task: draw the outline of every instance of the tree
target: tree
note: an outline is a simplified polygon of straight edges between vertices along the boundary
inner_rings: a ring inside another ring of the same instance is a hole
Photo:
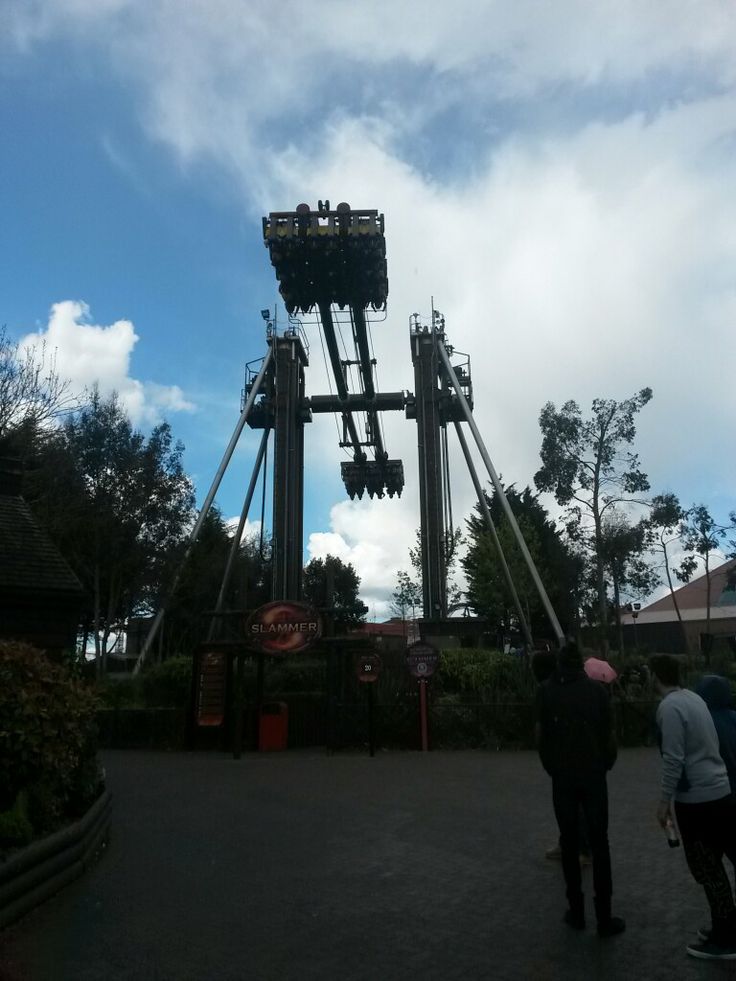
[[[533,491],[527,486],[521,493],[510,486],[505,493],[541,579],[546,585],[550,601],[568,630],[574,630],[582,571],[579,560],[571,549],[562,539],[555,525]],[[476,613],[504,626],[505,630],[518,629],[517,616],[497,551],[480,505],[476,505],[467,522],[468,550],[461,562],[468,581],[467,594],[470,605]],[[551,634],[546,612],[498,496],[495,491],[486,499],[516,591],[533,635],[545,637]]]
[[[166,596],[166,586],[173,580],[175,572],[174,564],[181,561],[183,548],[177,548],[171,556],[171,565],[162,584],[163,589],[156,606],[166,602],[166,611],[160,639],[162,653],[166,658],[182,655],[191,655],[196,647],[207,638],[211,620],[210,616],[216,605],[232,541],[218,507],[213,505],[205,518],[196,541],[190,549],[179,575],[175,592]],[[227,628],[227,617],[215,622],[218,640],[220,627]],[[226,609],[232,608],[228,603]]]
[[[464,591],[458,584],[455,578],[456,569],[460,548],[463,543],[463,537],[460,527],[445,532],[446,601],[448,610],[460,603],[464,595]],[[412,567],[417,577],[416,581],[409,580],[418,590],[420,598],[416,608],[423,607],[423,592],[422,588],[423,568],[421,529],[416,529],[416,546],[409,549],[409,556]]]
[[[148,438],[134,428],[115,394],[104,400],[95,388],[88,404],[76,412],[64,426],[62,438],[73,495],[73,507],[67,512],[64,502],[56,502],[62,513],[52,524],[63,531],[66,543],[65,553],[92,598],[91,619],[99,671],[105,670],[108,639],[113,628],[132,615],[148,612],[159,603],[172,563],[181,552],[187,528],[192,520],[194,499],[191,483],[182,466],[183,444],[174,442],[168,422],[155,427]]]
[[[540,491],[553,493],[558,504],[567,508],[568,530],[571,538],[580,542],[592,555],[595,567],[601,647],[604,653],[607,649],[608,610],[603,545],[605,515],[619,504],[630,503],[649,488],[648,478],[640,468],[638,456],[629,449],[636,435],[635,416],[652,399],[652,389],[646,388],[621,403],[610,399],[595,399],[592,404],[592,416],[584,420],[576,401],[567,401],[558,412],[553,403],[547,403],[542,410],[539,421],[543,437],[541,451],[542,466],[535,476],[535,484]]]
[[[672,567],[671,562],[670,548],[682,543],[681,529],[686,518],[686,513],[675,494],[670,492],[656,495],[652,498],[650,515],[646,520],[648,535],[648,546],[655,554],[661,557],[661,566],[664,570],[676,614],[682,634],[685,651],[689,652],[689,639],[683,621],[673,582],[673,573],[682,581],[688,581],[695,567],[695,562],[692,556],[685,556],[679,567]]]
[[[304,569],[303,592],[305,600],[317,608],[333,610],[336,623],[346,626],[355,625],[364,621],[369,608],[359,599],[360,579],[351,563],[344,564],[338,557],[327,555],[324,559],[320,558],[312,559]]]
[[[22,348],[8,337],[5,327],[0,327],[0,447],[3,453],[15,455],[31,442],[30,436],[36,437],[63,411],[71,408],[75,403],[70,394],[68,382],[60,378],[56,371],[55,358],[47,352],[45,342],[39,345]]]
[[[421,585],[416,581],[411,579],[410,575],[405,571],[398,571],[397,576],[397,588],[392,595],[391,610],[404,621],[409,613],[411,620],[416,619],[416,611],[422,607],[422,592]]]
[[[617,631],[619,655],[624,656],[623,630],[621,616],[622,594],[629,594],[635,596],[647,595],[658,585],[659,579],[656,571],[645,560],[644,555],[647,544],[647,526],[644,520],[632,524],[622,515],[612,512],[604,518],[602,545],[605,568],[611,579],[613,590],[613,605]]]
[[[220,616],[214,617],[233,543],[233,538],[217,506],[213,505],[203,523],[198,537],[190,549],[179,574],[175,592],[165,594],[161,599],[166,601],[166,615],[161,630],[161,648],[164,657],[191,656],[197,647],[208,639],[237,639],[243,615],[271,600],[271,550],[254,535],[246,538],[240,543],[224,596]],[[173,567],[164,587],[175,577]],[[172,557],[172,561],[180,559],[180,554]]]
[[[710,665],[711,639],[711,557],[718,548],[719,543],[725,536],[727,528],[716,523],[705,504],[693,506],[687,513],[681,527],[681,535],[686,551],[700,555],[704,561],[706,584],[706,637],[704,648],[706,664]],[[690,579],[696,564],[692,559],[677,576],[686,583]]]

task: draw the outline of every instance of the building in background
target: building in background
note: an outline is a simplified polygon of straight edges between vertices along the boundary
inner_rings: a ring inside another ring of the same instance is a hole
[[[0,639],[27,642],[57,660],[65,652],[75,652],[77,643],[77,633],[85,591],[76,575],[46,533],[38,524],[21,494],[22,474],[20,463],[14,460],[0,459]]]
[[[678,620],[671,593],[638,611],[630,611],[623,614],[624,636],[626,648],[639,647],[653,651],[685,653],[684,627],[690,652],[707,651],[707,581],[704,575],[675,590],[675,594],[682,619],[682,627]],[[736,653],[736,559],[732,559],[710,572],[710,620],[711,650],[724,649]]]

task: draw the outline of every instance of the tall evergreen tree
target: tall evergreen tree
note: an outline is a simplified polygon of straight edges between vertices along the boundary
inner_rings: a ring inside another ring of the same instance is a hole
[[[564,631],[576,630],[581,574],[580,561],[564,541],[547,512],[529,486],[520,492],[511,487],[505,489],[505,493]],[[497,552],[480,505],[476,506],[467,523],[467,553],[461,561],[467,578],[467,595],[470,605],[475,612],[508,630],[518,627],[516,613]],[[542,603],[495,489],[493,495],[486,498],[510,573],[532,633],[536,637],[551,637],[553,633]]]
[[[369,609],[359,598],[360,579],[352,564],[343,562],[337,557],[328,554],[324,559],[320,558],[312,559],[304,569],[303,592],[305,600],[317,608],[334,610],[335,622],[344,626],[354,625],[364,621]]]

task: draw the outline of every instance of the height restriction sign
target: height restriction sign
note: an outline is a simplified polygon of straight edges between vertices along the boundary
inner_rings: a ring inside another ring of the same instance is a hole
[[[361,656],[356,659],[356,673],[359,681],[365,683],[369,683],[377,681],[382,665],[381,658],[376,654],[370,654]]]
[[[431,676],[436,669],[439,659],[439,652],[429,644],[419,641],[407,647],[406,661],[408,668],[413,675],[418,678],[427,678]]]

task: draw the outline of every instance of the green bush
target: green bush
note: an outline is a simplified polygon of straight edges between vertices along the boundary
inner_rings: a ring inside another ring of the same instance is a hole
[[[326,675],[326,658],[295,658],[280,660],[273,659],[272,663],[267,664],[265,678],[268,690],[282,692],[304,692],[324,690]]]
[[[0,811],[10,811],[17,806],[19,795],[24,792],[27,799],[27,815],[36,833],[47,831],[98,794],[100,789],[100,772],[97,768],[94,716],[98,701],[92,690],[66,667],[49,661],[41,652],[25,644],[0,641]]]
[[[192,674],[192,657],[178,656],[167,660],[146,670],[140,677],[140,694],[143,705],[147,707],[188,707],[190,703]]]
[[[474,701],[487,702],[532,700],[537,686],[527,661],[519,656],[490,650],[468,649],[452,649],[442,651],[435,681],[444,694],[460,694]]]
[[[17,796],[13,807],[5,811],[0,812],[0,848],[11,847],[22,847],[30,843],[33,838],[33,827],[27,815],[27,798],[25,792],[20,792]]]
[[[138,706],[141,701],[139,678],[127,677],[106,679],[99,684],[98,692],[101,708],[114,708],[114,709]]]

